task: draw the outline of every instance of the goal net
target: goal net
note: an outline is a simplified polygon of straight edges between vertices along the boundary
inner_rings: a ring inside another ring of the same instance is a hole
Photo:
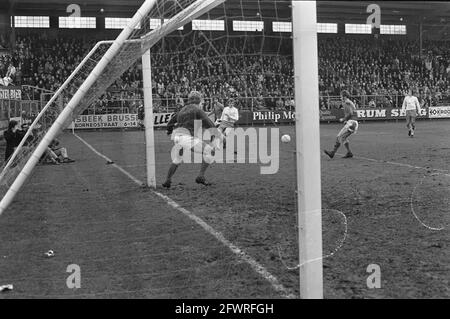
[[[153,70],[155,85],[164,84],[166,77],[175,78],[179,82],[174,97],[187,97],[187,89],[194,88],[205,94],[205,110],[212,110],[216,101],[222,104],[230,98],[238,99],[239,106],[244,110],[276,109],[294,110],[292,99],[293,95],[292,40],[291,34],[292,30],[291,16],[287,7],[289,1],[241,1],[233,1],[233,7],[223,6],[223,12],[216,12],[212,15],[206,14],[202,18],[192,22],[192,30],[183,33],[182,37],[174,33],[164,39],[151,51],[154,59]],[[178,101],[162,96],[159,104],[162,109],[169,109]],[[254,8],[254,12],[247,9]]]
[[[22,141],[13,154],[5,164],[0,175],[0,184],[2,200],[0,204],[0,214],[5,210],[42,156],[44,156],[51,141],[89,106],[124,72],[140,57],[164,36],[181,27],[189,21],[206,12],[225,0],[187,0],[165,1],[147,0],[141,7],[118,37],[114,42],[99,42],[89,53],[33,121]],[[151,23],[154,18],[160,19],[164,17],[167,21],[151,31]]]

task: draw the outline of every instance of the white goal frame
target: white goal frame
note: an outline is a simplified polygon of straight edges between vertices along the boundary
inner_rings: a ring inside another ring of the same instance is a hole
[[[292,1],[293,45],[294,74],[295,82],[295,99],[296,111],[295,115],[296,131],[297,188],[299,239],[299,253],[300,297],[306,299],[323,299],[322,233],[321,186],[319,97],[318,78],[318,62],[316,1]]]

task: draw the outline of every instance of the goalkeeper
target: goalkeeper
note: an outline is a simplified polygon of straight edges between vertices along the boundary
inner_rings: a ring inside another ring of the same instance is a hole
[[[214,123],[209,119],[207,115],[202,109],[203,100],[201,94],[196,91],[192,91],[188,97],[188,103],[176,115],[172,117],[167,126],[167,133],[171,134],[171,138],[175,144],[172,150],[172,163],[169,169],[166,180],[162,185],[164,188],[171,188],[172,178],[183,159],[184,152],[193,152],[203,154],[202,159],[202,163],[199,174],[195,181],[197,184],[209,185],[206,181],[204,176],[207,169],[214,159],[215,151],[214,147],[197,137],[198,132],[194,132],[195,125],[195,121],[201,121],[202,125],[202,129],[215,129]],[[215,136],[221,138],[220,132],[216,132]]]
[[[345,125],[337,135],[336,142],[333,150],[331,151],[324,150],[324,153],[332,159],[339,148],[343,143],[347,150],[346,155],[342,158],[352,158],[353,155],[350,149],[349,142],[348,138],[357,131],[359,125],[357,121],[352,119],[356,110],[354,103],[349,99],[350,95],[348,91],[345,90],[341,92],[341,98],[343,102],[344,106],[344,118],[341,118],[340,121],[345,123]]]

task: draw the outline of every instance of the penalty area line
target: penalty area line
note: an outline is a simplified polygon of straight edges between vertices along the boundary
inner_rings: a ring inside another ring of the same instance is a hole
[[[246,263],[258,274],[271,284],[272,288],[286,298],[293,299],[298,297],[291,291],[282,285],[277,278],[273,275],[263,266],[252,257],[240,248],[225,238],[223,234],[213,228],[202,219],[180,205],[169,197],[155,190],[151,189],[153,193],[162,199],[171,207],[182,213],[201,227],[208,233],[214,237],[240,259]],[[98,151],[81,137],[74,133],[72,134],[77,138],[98,156],[104,159],[108,162],[113,162],[108,157]],[[114,163],[110,164],[128,177],[135,183],[140,186],[144,185],[144,183],[136,178],[120,166]]]
[[[443,172],[450,172],[450,170],[441,169],[433,168],[429,167],[429,168],[418,166],[411,165],[406,163],[402,163],[384,160],[380,160],[366,157],[359,156],[355,156],[352,158],[368,161],[374,162],[382,164],[388,164],[396,166],[400,166],[409,168],[413,169],[430,171],[441,172],[440,174],[446,176],[450,177],[450,174],[446,174]],[[337,153],[335,154],[337,155],[342,156],[345,154]],[[324,153],[320,154],[324,157],[328,158]]]

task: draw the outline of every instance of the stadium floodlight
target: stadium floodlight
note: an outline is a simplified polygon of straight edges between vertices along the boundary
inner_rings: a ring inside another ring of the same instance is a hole
[[[321,185],[319,107],[318,68],[317,28],[316,9],[316,1],[292,1],[294,73],[295,80],[296,128],[297,178],[299,239],[300,298],[311,299],[323,298],[322,247]]]
[[[46,151],[51,141],[102,94],[120,76],[152,47],[156,43],[164,37],[207,11],[224,2],[226,0],[180,0],[175,2],[169,1],[146,0],[123,30],[112,44],[107,41],[100,41],[84,59],[63,85],[41,111],[31,125],[26,135],[0,174],[0,188],[2,199],[0,203],[0,215],[4,212]],[[166,23],[151,31],[149,26],[145,27],[151,16],[162,16],[171,17]],[[64,98],[68,102],[63,109],[58,102],[58,97]],[[141,24],[141,29],[134,29],[137,24]]]

